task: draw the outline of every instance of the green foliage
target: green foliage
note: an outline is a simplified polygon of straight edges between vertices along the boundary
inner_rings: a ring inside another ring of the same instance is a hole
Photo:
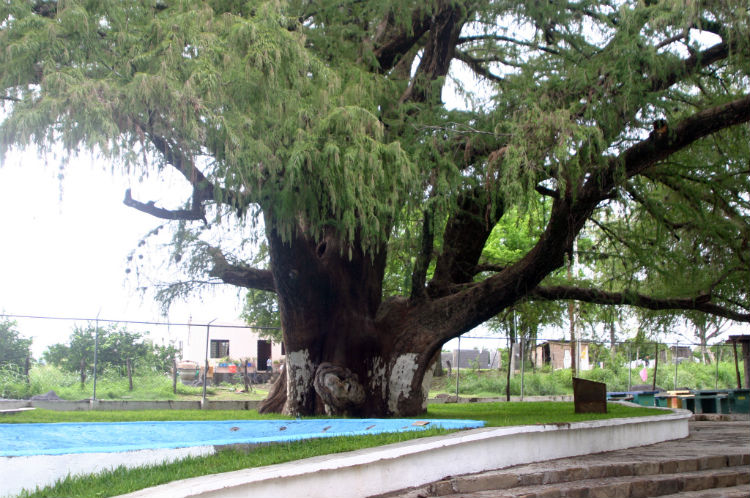
[[[529,255],[543,234],[563,234],[557,247],[571,252],[577,236],[579,267],[567,284],[621,293],[628,298],[642,292],[657,298],[710,296],[714,305],[747,314],[749,269],[747,259],[750,128],[702,121],[689,146],[653,150],[657,162],[626,173],[623,152],[650,136],[672,138],[677,124],[747,95],[750,60],[750,15],[746,0],[701,3],[682,0],[606,2],[587,0],[572,2],[378,2],[185,0],[179,2],[70,0],[63,2],[9,0],[0,4],[0,85],[5,113],[0,128],[0,155],[15,147],[35,147],[45,154],[63,152],[63,162],[84,149],[145,176],[173,166],[195,187],[185,207],[202,227],[177,227],[172,258],[192,277],[162,290],[164,302],[189,294],[218,264],[216,226],[227,227],[239,249],[222,261],[242,268],[257,255],[242,245],[271,233],[289,244],[299,235],[315,245],[328,230],[340,238],[339,251],[351,258],[354,250],[388,255],[383,297],[408,294],[419,253],[431,276],[438,254],[450,254],[442,235],[460,197],[475,192],[486,211],[503,211],[480,262],[509,268]],[[540,326],[561,322],[561,307],[509,302],[520,316],[520,332],[531,337]],[[438,63],[471,70],[482,82],[456,81],[464,105],[443,101],[446,85],[457,74],[436,69]],[[547,227],[553,204],[562,211],[593,192],[593,203],[572,211],[586,226]],[[273,321],[273,300],[256,292],[248,297],[247,320]],[[561,285],[558,257],[543,262],[544,273],[515,292],[521,299],[539,283]],[[593,329],[601,321],[613,328],[626,314],[582,309],[579,318]],[[433,30],[448,8],[462,33],[438,41]],[[424,214],[433,216],[434,249],[423,255],[419,244]],[[426,60],[431,47],[454,61]],[[507,314],[497,318],[496,328],[508,329]],[[664,323],[675,315],[651,313]]]
[[[31,353],[30,349],[32,340],[23,338],[16,329],[16,322],[4,318],[0,318],[0,367],[9,367],[14,366],[20,370],[25,368],[27,360],[31,358]]]
[[[259,336],[269,339],[277,343],[282,343],[283,337],[276,293],[253,289],[249,289],[247,293],[241,317],[249,326],[264,327],[258,331]],[[268,249],[267,244],[260,244],[257,255],[253,258],[252,263],[255,267],[267,266],[268,262]]]
[[[720,362],[717,375],[716,365],[687,362],[682,362],[677,369],[677,386],[692,389],[714,389],[717,384],[719,389],[723,389],[736,387],[736,377],[733,362]],[[570,369],[551,370],[546,368],[537,371],[526,370],[524,377],[524,396],[572,395],[573,391]],[[459,395],[467,397],[504,397],[506,390],[506,371],[476,371],[461,369],[459,383]],[[639,376],[641,367],[635,367],[629,372],[627,366],[615,368],[595,368],[585,371],[579,371],[578,375],[582,378],[607,383],[607,391],[627,391],[630,377],[630,386],[643,384]],[[657,387],[667,390],[674,389],[675,371],[673,363],[660,363],[657,372]],[[439,380],[438,391],[454,394],[456,385],[455,373]],[[519,372],[511,377],[511,396],[518,396],[521,392],[521,377]],[[652,385],[654,368],[652,361],[651,367],[647,369],[648,375],[647,384]]]
[[[80,375],[52,365],[36,365],[30,371],[28,379],[19,371],[11,368],[0,367],[0,397],[11,399],[27,399],[32,396],[54,391],[60,398],[72,401],[91,398],[93,393],[93,376],[89,375],[82,386]],[[131,392],[128,377],[119,369],[104,369],[97,375],[97,399],[166,400],[178,399],[185,395],[199,396],[202,388],[183,385],[178,382],[177,394],[173,394],[171,377],[148,367],[137,367],[132,378],[134,388]],[[208,394],[214,394],[212,389]]]
[[[214,158],[207,176],[225,187],[248,195],[222,198],[226,191],[215,191],[216,196],[243,211],[254,199],[264,199],[263,208],[273,213],[273,227],[288,239],[301,214],[314,232],[334,223],[347,240],[374,243],[384,240],[389,221],[395,218],[417,184],[412,163],[398,142],[386,138],[377,108],[388,89],[387,81],[348,64],[340,67],[306,48],[306,38],[294,15],[273,2],[257,2],[250,9],[227,4],[187,1],[160,9],[145,1],[134,0],[123,3],[65,3],[48,18],[33,13],[34,3],[15,1],[5,4],[0,14],[5,23],[0,35],[5,49],[0,60],[0,84],[14,94],[13,112],[0,126],[0,149],[5,150],[12,144],[48,149],[59,140],[70,154],[82,148],[93,148],[126,166],[147,167],[143,159],[153,153],[177,156],[189,163],[207,155]],[[25,86],[41,79],[44,85]]]
[[[135,369],[146,368],[164,372],[172,367],[172,360],[176,357],[177,351],[173,346],[163,346],[154,344],[140,333],[128,331],[115,325],[111,325],[105,328],[88,326],[84,328],[76,326],[71,335],[67,344],[56,344],[49,347],[43,354],[44,361],[52,365],[56,365],[69,372],[80,372],[82,364],[88,370],[94,363],[95,342],[98,342],[97,353],[97,362],[99,370],[114,369],[122,372],[128,360],[132,361]]]

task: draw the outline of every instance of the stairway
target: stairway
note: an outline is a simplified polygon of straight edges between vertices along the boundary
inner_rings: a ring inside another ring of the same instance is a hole
[[[644,498],[648,497],[681,498],[750,498],[750,445],[747,438],[750,434],[733,432],[737,430],[748,431],[748,424],[733,428],[732,433],[725,434],[717,432],[710,426],[697,427],[693,424],[691,437],[681,440],[606,453],[522,465],[470,475],[454,476],[412,489],[386,494],[381,498],[420,498],[433,497],[456,498],[509,498],[513,497],[534,498],[566,497],[571,498]]]

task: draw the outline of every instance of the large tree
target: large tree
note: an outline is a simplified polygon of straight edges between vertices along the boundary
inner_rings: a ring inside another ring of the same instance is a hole
[[[35,146],[44,151],[94,150],[103,160],[152,175],[172,168],[193,188],[183,207],[160,206],[127,190],[125,204],[179,224],[174,260],[228,284],[277,293],[287,353],[286,384],[266,404],[292,413],[415,414],[424,410],[431,363],[443,344],[523,300],[575,299],[602,304],[627,304],[654,309],[689,309],[750,322],[748,156],[750,26],[747,0],[706,1],[668,0],[577,1],[429,0],[423,2],[339,0],[242,1],[144,0],[7,0],[0,5],[0,79],[7,115],[0,129],[0,148]],[[625,257],[633,273],[620,287],[603,290],[560,275],[583,228],[600,233],[610,253]],[[525,213],[539,225],[534,246],[501,266],[482,258],[491,229],[508,213]],[[251,266],[251,250],[230,252],[200,235],[220,221],[244,241],[259,228],[268,250],[267,266]],[[449,83],[462,103],[443,103]],[[385,269],[409,272],[393,284]]]

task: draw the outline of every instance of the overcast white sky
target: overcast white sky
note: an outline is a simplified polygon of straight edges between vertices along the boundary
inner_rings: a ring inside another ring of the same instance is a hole
[[[148,297],[144,300],[136,289],[136,282],[126,274],[126,258],[142,237],[160,223],[157,219],[127,207],[122,202],[126,188],[132,185],[139,199],[158,200],[167,192],[182,192],[186,185],[177,178],[165,181],[156,178],[142,185],[124,175],[113,174],[107,166],[87,158],[74,161],[64,170],[64,179],[58,179],[58,166],[52,158],[47,165],[32,152],[9,154],[0,168],[0,218],[2,222],[2,242],[0,246],[0,311],[9,314],[92,318],[121,319],[147,321],[163,321],[157,304]],[[237,322],[241,307],[237,291],[227,286],[224,292],[175,307],[168,318],[174,322],[187,322],[191,316],[194,323],[205,323],[214,319],[219,323]],[[65,342],[73,327],[73,322],[43,320],[17,319],[19,332],[34,339],[33,352],[36,357],[51,343]],[[185,332],[177,328],[127,326],[131,330],[151,329],[155,339],[176,339]]]

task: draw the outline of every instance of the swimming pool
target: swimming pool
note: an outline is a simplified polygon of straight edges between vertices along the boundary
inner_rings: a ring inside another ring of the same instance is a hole
[[[425,430],[429,428],[466,429],[482,427],[485,423],[475,420],[435,419],[425,420],[403,419],[308,419],[304,420],[252,420],[132,422],[0,424],[0,456],[7,457],[85,453],[119,452],[150,449],[179,448],[199,446],[216,446],[238,444],[256,444],[325,437]]]

